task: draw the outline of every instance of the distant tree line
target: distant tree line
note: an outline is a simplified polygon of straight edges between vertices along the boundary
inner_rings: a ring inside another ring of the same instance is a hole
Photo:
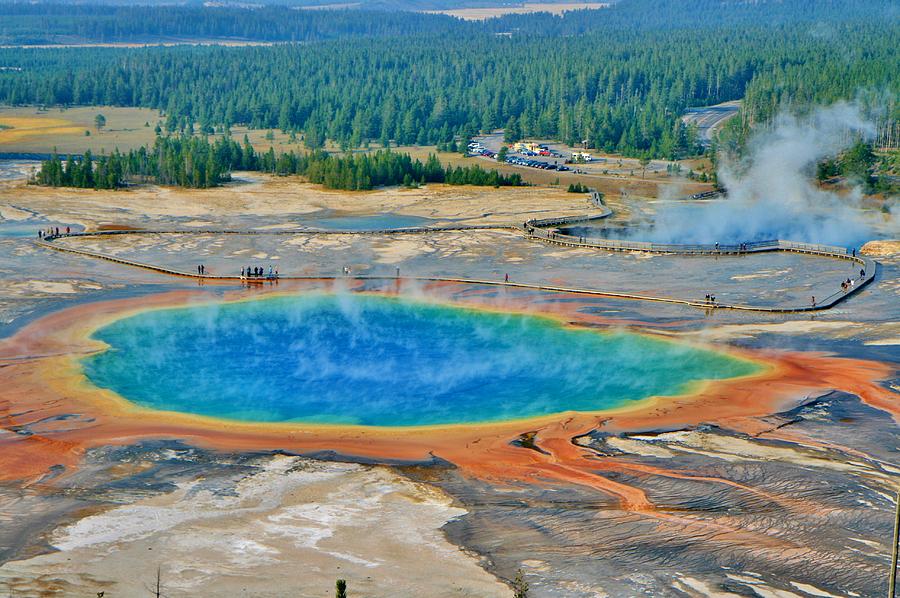
[[[120,4],[115,6],[68,3],[1,2],[0,7],[0,43],[26,45],[81,42],[92,43],[169,41],[173,38],[198,41],[224,39],[270,42],[305,42],[354,37],[380,37],[401,35],[443,33],[471,28],[454,18],[439,14],[380,12],[364,10],[300,10],[284,6],[269,6],[250,9],[231,6],[214,7],[174,5],[153,6]]]
[[[95,156],[88,150],[80,157],[69,155],[64,161],[57,153],[42,163],[40,168],[35,174],[33,182],[40,185],[102,189],[116,189],[124,186],[128,180],[153,182],[158,184],[197,188],[204,188],[216,186],[230,179],[230,173],[233,167],[242,167],[245,163],[244,155],[248,147],[253,157],[248,165],[256,166],[255,154],[249,144],[243,148],[232,140],[223,138],[211,143],[206,138],[181,136],[177,137],[158,137],[152,148],[144,147],[124,153],[116,151],[108,155]]]
[[[318,183],[332,189],[365,190],[381,186],[400,185],[410,186],[429,183],[445,183],[453,185],[500,186],[518,186],[524,184],[519,174],[504,175],[496,170],[486,170],[478,165],[463,167],[443,166],[435,155],[431,154],[424,163],[417,159],[412,159],[409,154],[380,149],[373,153],[352,154],[344,156],[333,156],[319,149],[302,155],[291,152],[282,154],[276,159],[272,149],[259,158],[259,169],[277,174],[297,174],[305,176],[311,183]]]
[[[0,2],[0,44],[18,44],[139,42],[223,39],[271,42],[309,42],[343,38],[486,34],[524,36],[569,37],[599,31],[646,31],[656,29],[688,28],[700,32],[725,26],[757,24],[763,17],[769,24],[830,23],[867,13],[873,20],[891,17],[890,0],[818,0],[811,2],[786,0],[621,0],[610,9],[574,11],[560,15],[545,13],[504,15],[482,21],[465,21],[444,15],[413,12],[424,7],[437,8],[442,4],[456,7],[479,2],[436,2],[432,0],[407,0],[409,12],[396,11],[390,4],[403,4],[404,0],[371,1],[361,10],[331,9],[299,10],[294,6],[275,5],[250,7],[165,3],[153,5],[146,0],[140,4],[9,1]]]
[[[272,148],[263,153],[257,153],[246,138],[242,145],[229,138],[221,137],[211,142],[206,137],[168,136],[158,138],[152,147],[94,157],[88,150],[80,159],[70,155],[64,160],[56,154],[44,162],[35,174],[33,182],[40,185],[103,189],[115,189],[125,186],[129,180],[193,188],[214,187],[230,179],[232,170],[262,171],[282,175],[295,174],[331,189],[366,190],[381,186],[401,185],[412,186],[429,183],[445,183],[453,185],[512,186],[524,184],[518,174],[505,175],[493,170],[488,171],[477,165],[462,167],[443,166],[435,155],[430,155],[424,163],[404,153],[380,150],[372,154],[354,154],[336,157],[319,149],[303,155],[290,151],[277,156]]]
[[[877,90],[873,96],[895,100],[883,103],[900,120],[900,54],[895,50],[900,28],[890,0],[790,0],[747,2],[732,0],[624,0],[611,9],[580,11],[559,18],[547,14],[510,16],[473,25],[449,21],[448,30],[424,25],[415,33],[267,47],[187,47],[123,49],[0,49],[0,102],[16,105],[107,105],[151,107],[164,112],[167,133],[220,130],[238,124],[302,135],[309,149],[321,149],[328,138],[344,148],[419,144],[451,148],[478,132],[504,127],[508,141],[524,138],[550,138],[632,156],[674,159],[699,152],[695,129],[684,125],[680,118],[686,108],[743,98],[742,114],[728,129],[739,146],[752,126],[769,121],[776,111],[857,97],[860,89]],[[348,23],[373,17],[345,10],[336,16]],[[397,14],[394,18],[414,22],[428,15]],[[251,10],[245,17],[252,22],[258,14]]]

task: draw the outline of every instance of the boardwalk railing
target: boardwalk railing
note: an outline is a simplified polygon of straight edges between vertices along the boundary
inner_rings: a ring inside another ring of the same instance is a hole
[[[699,256],[738,255],[777,251],[800,253],[851,261],[861,266],[860,276],[849,277],[852,282],[846,289],[841,288],[831,295],[802,306],[760,306],[689,300],[598,290],[501,281],[445,277],[402,277],[407,280],[468,283],[575,293],[680,304],[707,309],[724,308],[740,310],[789,313],[829,309],[870,283],[875,277],[877,263],[872,259],[849,252],[842,247],[782,240],[770,240],[740,244],[710,245],[663,244],[646,242],[579,237],[562,233],[552,227],[601,220],[610,216],[613,210],[603,204],[599,194],[591,190],[591,202],[603,208],[596,214],[529,220],[520,227],[508,225],[454,225],[442,227],[414,227],[373,230],[320,230],[316,229],[246,230],[223,229],[213,230],[180,229],[160,230],[116,230],[48,235],[35,242],[42,247],[91,257],[171,275],[209,280],[262,282],[269,277],[225,276],[184,272],[162,266],[140,262],[102,253],[60,245],[52,242],[62,237],[88,237],[112,235],[158,234],[322,235],[407,234],[470,230],[524,230],[526,238],[564,246],[616,251],[643,252],[672,255],[694,255]],[[279,276],[279,280],[325,280],[341,278],[336,276]],[[397,276],[353,276],[358,279],[371,280],[395,279]]]

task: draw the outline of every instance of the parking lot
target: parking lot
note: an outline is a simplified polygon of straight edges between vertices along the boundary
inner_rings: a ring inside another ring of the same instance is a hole
[[[572,164],[566,164],[572,160],[572,153],[553,148],[548,144],[514,144],[508,151],[505,162],[514,165],[546,170],[569,171],[574,169]],[[495,160],[502,147],[505,145],[502,132],[475,137],[468,145],[469,155],[483,157]]]
[[[669,169],[672,162],[661,160],[651,160],[647,165],[645,170],[638,159],[604,155],[589,151],[569,147],[557,142],[545,141],[530,143],[509,144],[504,141],[503,131],[494,132],[474,137],[468,144],[469,155],[489,160],[495,160],[502,147],[509,147],[505,162],[514,166],[589,175],[623,178],[669,178],[672,174]]]

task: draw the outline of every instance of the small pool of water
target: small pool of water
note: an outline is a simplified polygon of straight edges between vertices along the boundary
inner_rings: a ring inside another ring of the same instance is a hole
[[[94,337],[110,345],[109,350],[82,360],[88,380],[145,407],[239,420],[265,422],[315,422],[380,426],[406,426],[504,421],[571,411],[601,411],[653,396],[682,394],[696,381],[747,375],[758,371],[759,365],[724,354],[627,332],[606,333],[568,327],[548,318],[491,312],[374,296],[312,294],[150,311],[119,320],[95,332]]]
[[[355,231],[378,230],[408,228],[426,226],[434,222],[432,219],[417,216],[387,213],[359,216],[344,216],[338,215],[317,217],[301,221],[302,226],[332,230],[348,230]]]
[[[0,180],[7,180],[28,178],[32,171],[40,168],[41,162],[37,160],[19,159],[0,159]]]
[[[52,222],[30,218],[25,220],[6,220],[0,219],[0,238],[26,238],[31,237],[38,240],[38,230],[45,230],[58,227],[61,231],[65,230],[66,225],[58,222]],[[69,225],[72,232],[80,232],[83,227],[77,226]]]

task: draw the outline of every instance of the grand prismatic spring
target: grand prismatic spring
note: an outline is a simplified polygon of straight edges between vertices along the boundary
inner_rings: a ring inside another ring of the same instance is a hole
[[[510,584],[521,569],[533,596],[877,596],[884,589],[896,473],[898,261],[891,253],[851,256],[780,249],[677,255],[579,246],[559,228],[528,236],[524,222],[596,211],[583,195],[529,188],[512,190],[390,189],[366,195],[367,207],[303,183],[266,178],[203,192],[131,190],[123,204],[86,192],[54,195],[12,179],[4,183],[18,199],[1,205],[0,254],[11,265],[0,301],[5,336],[0,342],[0,501],[5,519],[0,529],[0,588],[19,595],[143,595],[159,573],[168,595],[327,595],[339,577],[365,596],[408,596],[430,587],[434,596],[512,596]],[[40,240],[26,231],[59,225],[79,234]],[[279,268],[279,279],[239,277],[247,265]],[[629,203],[610,202],[610,218],[627,228]],[[810,312],[810,295],[834,302]],[[861,286],[844,293],[839,284],[850,278]]]
[[[459,308],[377,297],[348,295],[286,297],[147,312],[118,321],[98,330],[93,337],[110,345],[110,349],[84,360],[87,379],[145,407],[250,421],[342,423],[376,426],[409,426],[490,422],[530,418],[568,411],[593,412],[622,406],[649,397],[684,393],[701,380],[737,377],[755,373],[759,368],[753,363],[636,334],[566,329],[553,319]]]

